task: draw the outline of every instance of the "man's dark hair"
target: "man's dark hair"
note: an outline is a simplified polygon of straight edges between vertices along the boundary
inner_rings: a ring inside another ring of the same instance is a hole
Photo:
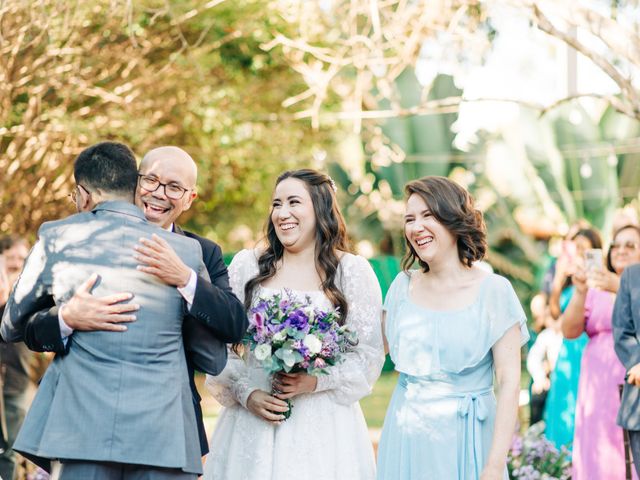
[[[87,148],[80,153],[74,163],[74,177],[77,184],[89,189],[99,189],[106,192],[114,192],[133,196],[137,185],[137,164],[133,153],[130,148],[123,144],[114,142],[102,142]]]

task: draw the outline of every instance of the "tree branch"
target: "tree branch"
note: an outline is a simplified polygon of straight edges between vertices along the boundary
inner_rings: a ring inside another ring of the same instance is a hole
[[[640,119],[640,102],[631,81],[625,77],[608,61],[603,57],[587,47],[575,37],[557,28],[553,24],[535,2],[532,6],[533,17],[538,27],[543,31],[556,38],[561,40],[589,59],[614,81],[620,88],[624,97],[630,102],[630,108],[627,108],[622,112],[633,117]]]

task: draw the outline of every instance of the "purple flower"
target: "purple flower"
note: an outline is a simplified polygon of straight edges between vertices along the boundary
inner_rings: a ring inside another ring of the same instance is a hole
[[[321,358],[316,358],[314,361],[314,367],[320,369],[322,369],[326,367],[327,365],[325,361]]]
[[[334,348],[331,348],[333,347],[327,345],[323,345],[319,355],[322,357],[326,358],[328,357],[332,357],[334,352]]]
[[[517,475],[517,479],[528,480],[536,480],[541,478],[540,472],[539,472],[531,465],[525,465],[520,468],[516,470],[514,470],[514,474]]]
[[[308,326],[308,318],[305,313],[301,310],[295,310],[289,315],[287,319],[287,323],[292,327],[299,331],[304,331]]]
[[[320,332],[324,333],[330,330],[331,328],[331,323],[327,322],[327,321],[323,319],[318,321],[318,328]]]
[[[532,480],[543,479],[556,480],[560,479],[568,480],[570,476],[571,462],[566,449],[559,450],[545,438],[543,432],[544,424],[534,424],[525,432],[524,436],[518,435],[514,436],[508,457],[508,467],[512,478],[520,480]]]
[[[293,349],[297,351],[303,356],[303,358],[307,359],[310,357],[309,350],[303,343],[302,340],[295,340],[293,344]]]
[[[290,300],[286,299],[282,299],[279,303],[279,309],[286,312],[288,308],[289,308],[291,304]]]
[[[325,335],[323,339],[323,344],[321,350],[320,355],[325,358],[332,357],[339,352],[339,347],[335,337],[331,335]]]
[[[286,328],[286,324],[272,323],[268,323],[267,326],[267,331],[272,334],[280,331]]]
[[[261,299],[256,305],[256,306],[251,309],[251,312],[254,313],[259,312],[264,314],[268,309],[269,305],[267,301],[263,299]]]
[[[521,437],[517,435],[513,437],[513,439],[511,447],[511,454],[516,457],[520,455],[521,455],[523,447],[523,442]]]
[[[250,318],[250,325],[254,326],[259,332],[264,326],[264,317],[261,311],[255,311],[251,317]]]

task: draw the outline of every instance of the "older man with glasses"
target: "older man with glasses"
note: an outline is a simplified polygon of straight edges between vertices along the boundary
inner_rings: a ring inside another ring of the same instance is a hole
[[[194,368],[214,375],[224,368],[227,353],[226,344],[240,341],[247,327],[248,320],[243,306],[231,290],[227,271],[220,247],[212,241],[181,229],[175,223],[182,213],[189,209],[197,195],[196,191],[197,169],[195,162],[185,151],[177,147],[167,146],[154,149],[147,153],[140,164],[135,199],[136,205],[142,209],[147,220],[169,231],[195,239],[200,243],[210,281],[205,280],[187,267],[168,243],[155,234],[151,239],[141,239],[133,252],[140,265],[139,270],[153,275],[163,282],[176,287],[189,306],[183,329],[188,368],[203,455],[208,452],[208,444],[202,418],[199,395],[196,389],[193,374]],[[40,312],[32,317],[25,329],[25,342],[32,350],[65,353],[68,339],[76,330],[125,331],[127,322],[135,321],[135,307],[120,302],[131,297],[128,291],[106,297],[94,297],[90,292],[98,278],[94,276],[86,281],[69,301],[60,308]],[[75,204],[92,193],[79,183],[71,196]]]

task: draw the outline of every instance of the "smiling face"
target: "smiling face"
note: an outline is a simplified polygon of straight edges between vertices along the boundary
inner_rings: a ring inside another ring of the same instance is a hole
[[[10,284],[13,284],[22,270],[27,256],[28,256],[29,249],[25,242],[17,242],[11,247],[7,249],[0,255],[4,260],[6,271]]]
[[[196,195],[195,186],[197,171],[195,164],[187,153],[176,147],[160,147],[149,152],[143,159],[140,166],[139,173],[151,180],[156,180],[168,187],[159,186],[153,191],[143,188],[141,178],[139,179],[136,191],[136,205],[142,209],[147,220],[167,229],[185,211],[189,209]],[[177,190],[181,188],[186,190],[181,198],[177,199],[169,198],[166,194],[166,188]]]
[[[301,251],[307,248],[315,248],[316,224],[316,217],[310,194],[304,182],[295,178],[286,178],[276,186],[272,201],[271,221],[275,229],[276,235],[286,250],[293,252]]]
[[[424,262],[430,264],[436,259],[451,255],[457,258],[457,248],[456,239],[433,215],[423,198],[417,194],[411,194],[407,201],[405,213],[405,223],[404,232],[407,239],[418,257]]]
[[[617,232],[611,246],[611,265],[617,274],[621,274],[626,267],[632,264],[640,263],[640,235],[636,229],[632,228],[626,228]]]

